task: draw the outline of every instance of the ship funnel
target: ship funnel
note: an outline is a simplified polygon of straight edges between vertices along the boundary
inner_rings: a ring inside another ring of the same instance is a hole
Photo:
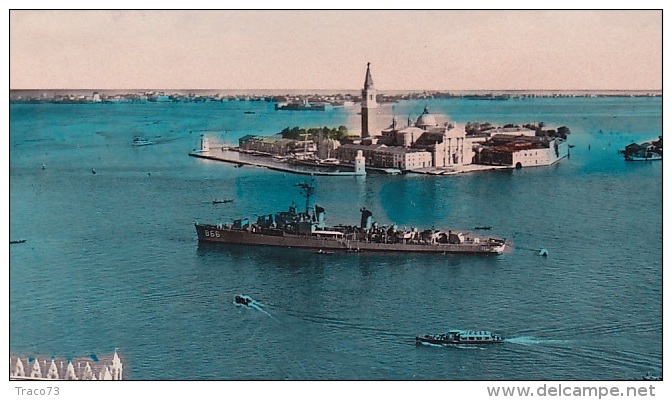
[[[363,208],[359,211],[361,211],[361,226],[360,224],[361,229],[362,229],[367,231],[371,229],[372,225],[372,212],[366,209],[367,208]]]
[[[325,218],[325,209],[317,205],[315,205],[315,213],[317,221],[317,225],[322,228],[323,226],[324,228]]]

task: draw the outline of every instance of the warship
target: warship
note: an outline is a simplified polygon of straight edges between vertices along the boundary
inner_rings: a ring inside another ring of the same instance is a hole
[[[300,187],[306,201],[305,211],[299,211],[293,201],[288,210],[259,216],[254,224],[247,218],[236,219],[230,224],[195,224],[199,242],[315,249],[326,251],[420,252],[435,253],[502,253],[506,247],[505,239],[486,237],[479,237],[451,230],[400,228],[396,225],[380,225],[373,221],[373,213],[365,208],[361,209],[360,225],[346,225],[326,226],[325,221],[325,209],[316,204],[312,208],[310,200],[315,190],[315,185],[306,182],[295,185]]]

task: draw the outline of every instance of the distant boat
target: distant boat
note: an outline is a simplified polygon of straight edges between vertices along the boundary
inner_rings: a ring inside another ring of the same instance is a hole
[[[10,244],[16,244],[25,243],[26,241],[26,239],[20,239],[18,240],[10,240]]]
[[[657,141],[647,142],[639,144],[633,143],[625,147],[625,149],[619,152],[623,154],[626,161],[655,161],[662,160],[663,152],[662,150],[663,146],[662,134]]]
[[[133,139],[133,141],[132,145],[137,147],[141,146],[145,146],[155,144],[155,143],[144,138],[138,136]]]
[[[481,230],[489,230],[493,228],[490,226],[477,226],[475,227],[474,228],[474,229]]]
[[[228,199],[218,200],[216,199],[212,201],[212,204],[217,204],[228,203],[233,202],[233,199]]]
[[[244,114],[255,114],[255,112],[253,111],[245,111]]]
[[[303,111],[324,111],[326,107],[324,103],[309,103],[305,100],[301,103],[297,103],[299,102],[294,103],[280,104],[275,103],[275,109],[278,110]]]
[[[332,255],[335,253],[332,251],[326,251],[321,249],[317,251],[316,254],[325,255]]]
[[[333,158],[325,158],[327,159],[318,160],[317,162],[318,164],[329,165],[339,165],[340,163],[341,162],[337,159]]]
[[[238,168],[240,168],[244,166],[244,164],[237,164],[233,167]]]
[[[464,99],[469,100],[478,100],[501,101],[508,100],[510,99],[510,95],[506,94],[498,95],[488,94],[484,94],[486,95],[468,95],[463,97]]]

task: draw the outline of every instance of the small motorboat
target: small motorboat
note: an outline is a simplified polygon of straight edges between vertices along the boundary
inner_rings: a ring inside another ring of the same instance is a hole
[[[327,255],[332,255],[335,253],[332,251],[326,251],[322,249],[319,249],[316,253],[316,254]]]
[[[220,204],[233,202],[233,199],[228,199],[218,200],[216,199],[212,201],[212,204]]]
[[[18,244],[25,243],[26,241],[26,239],[20,239],[18,240],[10,240],[10,244]]]
[[[490,226],[477,226],[475,227],[474,228],[474,229],[479,230],[490,230],[493,228]]]
[[[134,138],[133,141],[132,145],[137,147],[141,146],[145,146],[154,144],[154,142],[148,140],[142,137],[138,136]]]
[[[321,165],[339,165],[340,163],[340,161],[338,159],[334,158],[325,158],[327,159],[318,160],[317,163]]]
[[[234,299],[234,302],[235,304],[246,305],[246,306],[250,304],[254,300],[250,297],[245,295],[236,295]]]

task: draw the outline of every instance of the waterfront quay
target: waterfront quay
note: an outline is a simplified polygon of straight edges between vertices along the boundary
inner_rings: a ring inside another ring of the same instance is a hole
[[[433,167],[427,168],[422,168],[409,171],[409,172],[421,174],[434,175],[454,175],[464,173],[470,173],[487,171],[494,170],[510,170],[515,168],[510,166],[469,164],[471,165],[465,165],[453,167],[443,167],[437,168]]]
[[[290,164],[285,161],[276,161],[271,155],[264,155],[244,153],[239,149],[220,145],[211,147],[206,151],[195,150],[188,155],[193,157],[232,164],[238,167],[247,166],[259,167],[277,171],[306,175],[331,176],[356,176],[353,165],[341,164],[336,166],[301,164]],[[494,170],[509,170],[514,168],[508,166],[470,164],[457,167],[431,167],[412,170],[407,172],[429,175],[453,175]],[[403,172],[393,168],[378,168],[366,166],[367,172],[381,173],[395,175]]]
[[[233,164],[238,167],[247,166],[252,166],[265,168],[277,171],[308,175],[333,176],[355,176],[354,166],[350,167],[346,166],[339,166],[336,168],[325,166],[321,167],[319,166],[297,165],[275,160],[271,155],[263,155],[243,153],[238,148],[230,148],[226,146],[216,145],[206,150],[199,150],[189,153],[190,156],[215,161]]]

